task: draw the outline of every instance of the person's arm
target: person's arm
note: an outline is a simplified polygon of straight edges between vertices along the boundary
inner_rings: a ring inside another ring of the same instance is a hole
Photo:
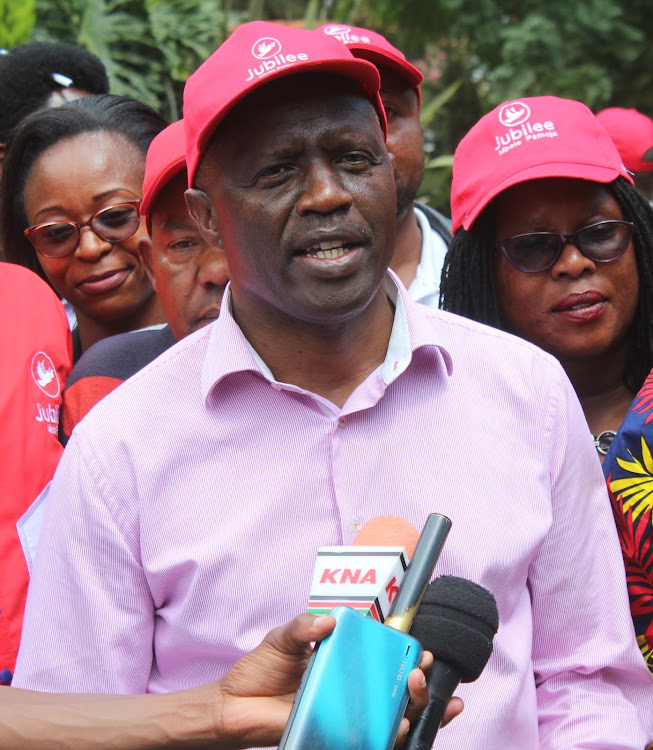
[[[289,715],[293,699],[311,651],[311,642],[320,641],[330,633],[335,624],[334,618],[303,615],[270,632],[258,647],[237,662],[221,680],[189,690],[163,695],[107,696],[50,694],[10,688],[3,690],[0,702],[0,749],[47,750],[152,750],[159,748],[219,748],[223,750],[278,744]],[[425,707],[427,699],[421,670],[414,670],[408,678],[413,712]],[[462,702],[455,698],[449,706],[445,719],[450,720],[462,710]],[[428,653],[422,666],[430,665],[431,657]],[[405,719],[400,733],[405,734],[408,724]]]
[[[219,691],[218,685],[203,690],[157,695],[116,696],[49,694],[9,687],[2,691],[0,707],[0,749],[49,750],[86,750],[108,748],[115,750],[153,750],[157,748],[185,748],[220,747],[213,731],[211,697]]]
[[[551,489],[551,518],[549,530],[530,568],[529,585],[532,603],[533,636],[532,655],[537,691],[540,747],[547,750],[566,750],[590,746],[640,749],[653,739],[653,682],[638,649],[629,613],[623,562],[599,461],[580,406],[566,378],[558,395],[553,394],[547,422],[543,427],[549,433]]]
[[[155,604],[142,562],[137,511],[133,503],[121,503],[106,478],[118,474],[127,486],[131,477],[127,472],[128,460],[115,455],[112,468],[102,465],[87,445],[81,446],[74,435],[65,450],[56,472],[47,498],[44,517],[26,603],[20,648],[12,682],[13,687],[52,692],[146,694],[152,669]]]

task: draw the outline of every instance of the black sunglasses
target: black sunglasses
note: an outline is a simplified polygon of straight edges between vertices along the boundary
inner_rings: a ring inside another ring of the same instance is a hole
[[[605,263],[617,260],[625,253],[634,233],[634,223],[625,221],[607,220],[590,225],[568,234],[560,234],[552,232],[535,232],[514,236],[500,242],[496,246],[516,269],[525,273],[536,273],[549,269],[558,261],[567,243],[571,242],[586,257],[595,262]]]
[[[141,200],[134,200],[111,205],[95,213],[88,221],[81,223],[70,221],[55,221],[32,226],[23,232],[38,253],[47,258],[59,258],[74,254],[79,243],[81,229],[87,225],[102,240],[113,243],[126,240],[137,231],[140,221],[139,209]]]

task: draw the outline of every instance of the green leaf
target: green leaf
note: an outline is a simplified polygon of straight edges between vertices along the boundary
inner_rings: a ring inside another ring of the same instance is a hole
[[[447,154],[445,155],[441,155],[430,160],[425,164],[425,169],[444,168],[442,167],[450,168],[453,166],[454,154]]]
[[[424,103],[420,115],[421,124],[425,127],[430,125],[434,117],[453,97],[463,83],[463,79],[458,79],[451,84],[441,92],[429,100],[428,103]]]
[[[0,0],[0,48],[9,48],[29,41],[33,31],[36,19],[36,0]]]

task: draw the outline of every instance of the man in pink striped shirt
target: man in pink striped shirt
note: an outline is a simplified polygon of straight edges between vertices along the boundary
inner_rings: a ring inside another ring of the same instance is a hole
[[[401,516],[420,528],[430,511],[446,514],[454,523],[436,572],[470,578],[495,593],[501,622],[490,661],[477,683],[459,688],[467,709],[438,739],[438,747],[507,750],[643,747],[653,739],[653,681],[637,647],[630,618],[621,555],[601,472],[580,406],[558,362],[539,349],[500,331],[415,304],[388,268],[394,242],[394,194],[391,165],[383,141],[384,118],[375,70],[333,39],[257,21],[239,28],[189,80],[185,92],[190,208],[206,239],[226,250],[232,275],[218,321],[177,344],[107,397],[75,428],[53,483],[29,597],[15,686],[55,691],[166,692],[218,678],[269,629],[305,609],[316,550],[321,545],[349,544],[360,525],[381,513]]]

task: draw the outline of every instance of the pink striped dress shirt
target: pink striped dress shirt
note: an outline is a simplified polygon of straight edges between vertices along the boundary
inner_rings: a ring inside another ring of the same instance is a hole
[[[524,750],[539,748],[642,748],[653,739],[653,680],[635,643],[620,550],[601,471],[581,408],[559,363],[536,347],[496,330],[413,303],[391,275],[387,291],[397,306],[386,361],[353,392],[342,410],[315,394],[275,381],[233,322],[227,297],[218,321],[173,347],[98,404],[76,428],[55,477],[29,595],[14,686],[44,690],[134,693],[183,689],[218,677],[270,629],[305,610],[317,547],[350,543],[359,525],[380,514],[401,515],[420,529],[429,512],[445,513],[454,523],[436,572],[467,577],[494,592],[501,618],[493,654],[480,680],[457,691],[467,704],[464,713],[437,736],[441,749]]]

